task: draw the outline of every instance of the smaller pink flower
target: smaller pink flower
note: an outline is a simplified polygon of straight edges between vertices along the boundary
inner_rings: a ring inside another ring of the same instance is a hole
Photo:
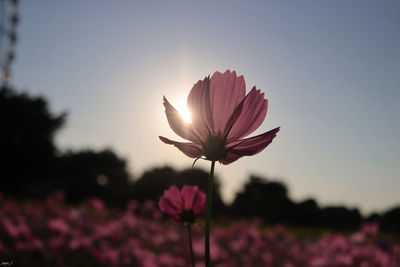
[[[165,190],[163,195],[160,199],[159,204],[161,211],[165,213],[172,219],[177,222],[194,223],[197,217],[202,214],[206,213],[206,195],[199,190],[197,186],[184,186],[180,192],[176,186],[172,186],[167,190]]]

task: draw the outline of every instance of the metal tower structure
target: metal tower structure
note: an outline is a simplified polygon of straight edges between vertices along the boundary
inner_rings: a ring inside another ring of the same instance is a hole
[[[12,76],[12,70],[11,68],[16,56],[16,45],[18,40],[17,31],[17,27],[19,23],[20,17],[18,12],[19,0],[0,0],[0,59],[1,81],[0,87],[7,87]]]

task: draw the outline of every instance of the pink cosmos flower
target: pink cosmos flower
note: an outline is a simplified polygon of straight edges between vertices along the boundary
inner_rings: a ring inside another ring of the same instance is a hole
[[[70,230],[69,226],[67,224],[63,219],[59,218],[56,218],[48,220],[48,224],[49,228],[55,231],[60,233],[61,234],[67,234]]]
[[[164,191],[163,195],[160,199],[158,204],[162,212],[166,213],[167,215],[175,221],[178,222],[194,223],[197,216],[206,213],[206,197],[204,193],[199,190],[197,186],[183,186],[181,191],[175,186],[171,186],[168,190]]]
[[[219,161],[223,164],[229,164],[244,156],[254,155],[260,152],[271,143],[279,129],[279,127],[260,135],[249,138],[244,138],[257,129],[264,120],[267,112],[268,102],[263,93],[255,87],[246,95],[245,81],[243,76],[237,76],[235,71],[228,70],[224,73],[215,72],[211,78],[207,77],[203,80],[199,80],[190,91],[187,102],[191,115],[192,122],[188,124],[164,96],[165,111],[170,127],[176,134],[191,142],[181,142],[173,141],[161,136],[159,137],[164,143],[174,145],[186,155],[193,158],[204,158],[211,161]]]
[[[364,223],[361,228],[361,232],[367,235],[372,236],[376,236],[379,232],[379,224],[377,223],[372,222],[370,223]]]

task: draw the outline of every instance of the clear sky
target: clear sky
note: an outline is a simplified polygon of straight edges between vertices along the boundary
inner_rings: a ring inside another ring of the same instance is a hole
[[[162,103],[162,95],[166,96],[173,105],[183,105],[191,88],[196,81],[216,71],[234,70],[245,77],[248,91],[254,84],[266,93],[269,103],[267,118],[254,135],[281,125],[281,130],[274,142],[264,151],[256,156],[243,158],[229,166],[217,165],[216,172],[223,184],[223,194],[229,200],[251,173],[282,180],[288,184],[291,197],[298,200],[314,196],[321,204],[343,204],[361,208],[363,212],[380,211],[400,204],[400,104],[400,1],[118,1],[25,1],[20,6],[22,20],[19,29],[19,42],[13,80],[14,85],[29,92],[46,96],[54,112],[69,111],[67,124],[57,137],[57,142],[63,149],[100,148],[110,147],[129,161],[129,168],[137,176],[147,169],[168,164],[180,169],[191,166],[192,161],[172,146],[165,145],[158,138],[159,134],[177,141],[176,135],[169,128]],[[209,169],[209,162],[200,162],[198,166]]]

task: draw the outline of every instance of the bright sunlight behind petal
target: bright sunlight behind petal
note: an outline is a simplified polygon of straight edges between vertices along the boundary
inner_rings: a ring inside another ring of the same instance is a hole
[[[188,109],[186,104],[179,104],[181,103],[177,104],[175,108],[177,109],[179,113],[183,118],[186,122],[190,123],[192,122],[190,113]]]

